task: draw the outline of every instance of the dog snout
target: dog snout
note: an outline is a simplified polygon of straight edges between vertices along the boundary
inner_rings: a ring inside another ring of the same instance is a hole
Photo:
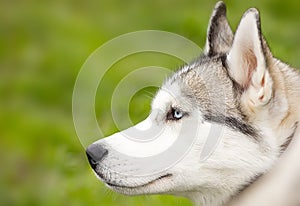
[[[92,144],[88,146],[86,150],[86,154],[88,158],[90,164],[93,169],[95,169],[98,163],[108,154],[108,150],[106,149],[102,146],[98,144]]]

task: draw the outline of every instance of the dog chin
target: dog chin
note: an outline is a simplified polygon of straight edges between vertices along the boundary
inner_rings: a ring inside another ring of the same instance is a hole
[[[102,179],[102,178],[97,175],[106,185],[108,187],[114,191],[121,194],[130,196],[135,195],[151,194],[166,193],[166,189],[164,189],[168,182],[172,178],[172,174],[165,174],[147,182],[142,184],[119,184],[111,183]],[[134,182],[136,181],[131,181]]]

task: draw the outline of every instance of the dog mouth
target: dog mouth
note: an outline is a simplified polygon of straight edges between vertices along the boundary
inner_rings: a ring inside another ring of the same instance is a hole
[[[129,186],[116,184],[108,182],[105,182],[107,185],[113,188],[128,189],[135,189],[145,187],[150,185],[158,181],[168,178],[172,177],[172,174],[166,174],[164,175],[163,175],[155,179],[143,184],[134,186]]]

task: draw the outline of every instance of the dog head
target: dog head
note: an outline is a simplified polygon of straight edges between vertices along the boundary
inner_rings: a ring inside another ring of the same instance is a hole
[[[90,163],[97,176],[110,188],[120,193],[131,195],[164,193],[182,195],[207,201],[223,202],[253,180],[259,175],[267,171],[279,154],[279,145],[273,136],[275,130],[269,126],[271,122],[276,124],[286,113],[286,102],[274,95],[275,81],[270,70],[274,61],[269,49],[261,34],[259,12],[255,9],[250,9],[244,14],[234,36],[226,19],[226,7],[221,1],[216,5],[210,20],[204,54],[194,62],[182,68],[167,79],[153,100],[151,112],[148,118],[131,128],[95,142],[88,147],[86,151]],[[277,108],[277,115],[273,114]]]

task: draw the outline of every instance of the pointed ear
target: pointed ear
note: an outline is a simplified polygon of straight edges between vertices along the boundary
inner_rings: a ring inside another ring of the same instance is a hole
[[[264,41],[261,33],[259,12],[255,9],[251,7],[244,15],[237,29],[232,46],[227,57],[227,63],[230,76],[243,88],[245,89],[245,93],[244,97],[254,106],[259,106],[267,104],[270,100],[272,96],[272,88],[273,82],[268,68],[267,61],[270,57],[271,53],[270,53],[266,43]]]
[[[226,13],[226,5],[221,1],[216,4],[211,17],[210,20],[207,32],[207,37],[204,52],[205,55],[212,56],[221,53],[227,53],[230,48],[231,48],[233,39],[233,33],[231,29],[227,20]]]

